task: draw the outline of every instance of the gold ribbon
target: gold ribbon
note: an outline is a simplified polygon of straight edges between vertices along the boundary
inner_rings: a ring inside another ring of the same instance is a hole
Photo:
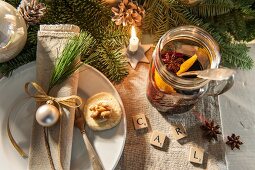
[[[80,107],[82,103],[82,99],[78,96],[77,95],[73,95],[65,97],[56,97],[48,96],[46,92],[45,92],[41,86],[34,82],[29,82],[25,84],[25,91],[28,95],[36,100],[36,102],[48,102],[46,101],[51,100],[57,103],[59,106],[62,105],[72,108],[76,108]],[[33,94],[29,91],[29,87],[30,85],[36,90],[36,94]],[[59,110],[60,112],[62,111],[60,110]]]
[[[49,100],[51,100],[55,102],[58,106],[60,117],[61,118],[62,113],[62,109],[61,105],[63,105],[70,108],[76,108],[80,107],[82,103],[82,99],[78,96],[77,95],[73,95],[65,97],[54,97],[47,95],[47,94],[43,89],[41,86],[34,82],[27,82],[25,85],[25,91],[29,96],[30,97],[34,98],[36,102],[46,102]],[[10,115],[9,114],[7,125],[7,130],[8,136],[11,142],[14,147],[23,158],[27,158],[28,157],[27,155],[17,143],[13,137],[11,132],[10,129],[9,119]],[[35,93],[30,92],[30,88],[29,90],[30,85],[35,91]]]

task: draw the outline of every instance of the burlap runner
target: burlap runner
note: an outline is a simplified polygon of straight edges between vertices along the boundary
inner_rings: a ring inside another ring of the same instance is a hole
[[[79,34],[79,29],[77,26],[69,25],[42,25],[38,34],[37,57],[36,61],[37,69],[37,82],[46,90],[47,90],[52,70],[55,64],[57,58],[61,53],[69,39],[71,37]],[[61,133],[59,133],[59,123],[49,128],[49,141],[52,155],[55,167],[58,170],[65,169],[63,170],[70,169],[71,152],[73,133],[74,113],[74,109],[64,108],[61,124]],[[43,128],[35,121],[34,121],[29,157],[29,169],[34,170],[50,170],[51,168],[46,149],[43,136]],[[74,73],[70,78],[54,89],[50,95],[57,97],[61,97],[73,95],[77,93],[78,79],[78,75]]]
[[[137,70],[131,70],[127,78],[120,85],[115,85],[122,99],[126,111],[127,121],[127,136],[124,151],[121,159],[116,169],[140,170],[145,169],[179,170],[202,169],[216,170],[221,169],[226,169],[224,146],[222,136],[219,136],[219,141],[215,143],[210,143],[202,137],[202,132],[200,128],[201,124],[194,115],[189,112],[183,114],[173,115],[161,115],[156,109],[151,106],[146,97],[146,85],[149,65],[140,63],[136,69]],[[217,97],[208,97],[208,96],[201,99],[194,109],[199,112],[208,119],[212,119],[216,121],[217,124],[221,125],[221,122]],[[150,126],[147,133],[137,133],[134,129],[132,121],[132,114],[137,114],[139,113],[143,113],[147,116]],[[198,146],[205,149],[204,161],[202,165],[191,164],[188,160],[190,146]],[[150,145],[149,141],[152,130],[158,130],[166,134],[168,138],[163,149],[157,149]],[[170,133],[170,126],[171,122],[181,122],[187,130],[188,136],[179,142],[175,140]]]

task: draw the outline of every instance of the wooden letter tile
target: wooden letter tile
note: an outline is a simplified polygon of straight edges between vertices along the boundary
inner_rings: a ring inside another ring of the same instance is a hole
[[[146,118],[144,114],[137,114],[139,115],[132,116],[134,126],[136,130],[141,129],[149,127],[148,126]]]
[[[187,136],[186,131],[182,124],[178,123],[180,124],[171,124],[170,129],[171,133],[176,140],[182,139],[183,138]]]
[[[166,135],[158,131],[153,131],[152,135],[151,133],[150,144],[161,148],[162,148],[165,140],[166,139]]]
[[[202,164],[203,161],[204,149],[199,148],[195,147],[192,147],[190,148],[189,161],[195,163]]]

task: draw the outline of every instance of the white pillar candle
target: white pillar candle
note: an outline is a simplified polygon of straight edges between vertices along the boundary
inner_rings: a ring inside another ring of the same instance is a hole
[[[136,52],[138,50],[139,44],[139,40],[137,36],[136,37],[136,32],[134,26],[132,26],[131,31],[131,37],[129,41],[129,51],[134,52]]]

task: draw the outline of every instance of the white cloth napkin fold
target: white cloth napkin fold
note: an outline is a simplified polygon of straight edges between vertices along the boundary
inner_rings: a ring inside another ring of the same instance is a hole
[[[52,71],[56,62],[57,56],[58,58],[67,43],[69,38],[79,34],[80,30],[79,27],[72,25],[41,25],[38,33],[37,56],[36,62],[37,70],[36,74],[37,76],[37,83],[43,87],[45,91],[47,90]],[[56,170],[65,170],[70,169],[71,152],[72,144],[73,133],[74,115],[74,109],[65,108],[62,116],[61,127],[59,122],[54,126],[49,128],[49,140],[51,151],[51,153]],[[43,129],[35,120],[33,125],[30,149],[29,154],[29,169],[34,170],[50,170],[51,168],[45,144],[44,139]],[[67,80],[53,89],[50,95],[56,97],[61,97],[73,95],[77,94],[78,80],[78,74],[76,73]]]

